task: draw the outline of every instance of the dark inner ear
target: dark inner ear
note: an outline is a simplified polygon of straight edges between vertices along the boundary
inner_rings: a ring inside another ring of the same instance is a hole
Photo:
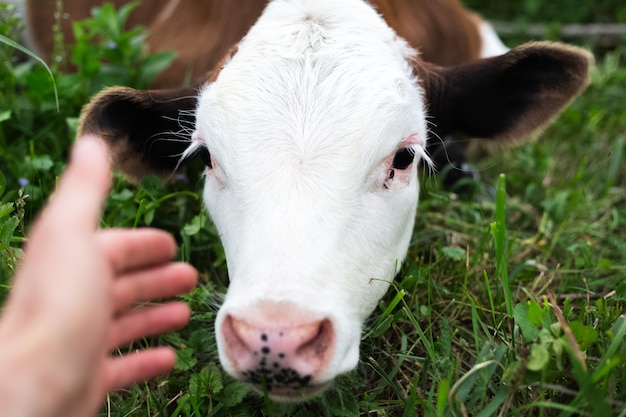
[[[137,179],[146,174],[156,174],[166,177],[172,174],[178,163],[181,155],[189,146],[195,123],[195,110],[197,102],[197,91],[194,87],[179,90],[141,91],[123,87],[116,87],[105,90],[95,97],[84,109],[79,126],[79,135],[94,134],[103,137],[108,144],[114,165],[133,179]]]
[[[426,66],[425,87],[429,110],[435,126],[432,130],[441,137],[457,132],[475,137],[507,140],[527,136],[542,128],[585,88],[588,82],[588,67],[591,59],[590,54],[579,48],[544,42],[524,45],[498,57],[469,62],[458,66],[446,68]]]

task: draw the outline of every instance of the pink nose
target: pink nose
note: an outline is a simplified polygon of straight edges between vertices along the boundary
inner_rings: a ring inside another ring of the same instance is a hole
[[[222,333],[225,343],[226,354],[230,359],[242,379],[254,385],[261,390],[265,389],[271,394],[292,396],[311,388],[312,381],[327,365],[330,359],[335,337],[331,321],[327,319],[307,321],[302,314],[285,311],[278,318],[275,309],[271,315],[258,315],[248,318],[237,318],[231,315],[226,317],[222,326]]]

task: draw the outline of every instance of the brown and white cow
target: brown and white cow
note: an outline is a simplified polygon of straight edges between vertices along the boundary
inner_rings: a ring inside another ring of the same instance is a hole
[[[272,0],[235,49],[204,82],[184,89],[140,91],[118,86],[104,90],[84,108],[78,134],[98,134],[109,143],[112,161],[131,178],[137,178],[152,172],[168,178],[184,156],[200,153],[206,162],[204,202],[220,234],[226,253],[231,284],[215,324],[221,363],[229,373],[280,400],[299,400],[324,390],[335,377],[357,366],[361,327],[387,289],[409,245],[418,198],[417,163],[428,158],[426,146],[430,138],[458,132],[480,138],[512,140],[538,132],[587,86],[590,55],[579,48],[544,42],[527,44],[495,57],[443,67],[425,61],[412,47],[426,44],[434,23],[421,20],[435,1],[375,1],[386,20],[363,0]],[[438,42],[429,53],[444,57],[458,45],[446,43],[447,35],[434,31]],[[190,140],[167,141],[160,138],[182,131],[191,123],[195,130]],[[207,39],[207,53],[212,53],[215,39],[186,21],[198,30],[198,43]],[[436,16],[445,25],[459,24],[453,14]],[[228,1],[250,9],[262,2]],[[454,3],[466,22],[479,22]],[[402,37],[425,36],[423,43],[408,42]]]

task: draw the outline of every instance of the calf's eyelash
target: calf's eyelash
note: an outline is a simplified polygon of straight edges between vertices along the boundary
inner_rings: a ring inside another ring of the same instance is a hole
[[[206,144],[202,141],[194,140],[184,152],[181,156],[176,169],[184,161],[192,158],[198,156],[206,166],[210,169],[214,168],[213,167],[211,155]]]

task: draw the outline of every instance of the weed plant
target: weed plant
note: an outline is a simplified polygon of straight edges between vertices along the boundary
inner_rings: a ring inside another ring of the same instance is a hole
[[[158,227],[169,231],[180,241],[180,258],[193,264],[200,272],[200,286],[184,298],[194,311],[190,325],[181,331],[120,348],[118,354],[158,343],[176,347],[179,359],[174,371],[154,381],[111,394],[103,405],[101,416],[437,416],[626,416],[626,318],[623,311],[626,300],[626,82],[625,47],[599,57],[589,87],[538,140],[507,150],[474,149],[480,173],[475,199],[463,200],[437,186],[438,178],[422,175],[422,193],[413,240],[405,263],[399,269],[398,277],[365,328],[359,369],[339,378],[334,388],[318,399],[302,405],[278,405],[247,391],[247,386],[228,377],[219,367],[212,325],[227,283],[225,258],[218,236],[200,201],[200,167],[191,165],[167,185],[149,177],[137,188],[116,175],[102,218],[102,227]],[[95,9],[92,18],[74,25],[77,43],[51,65],[51,71],[36,60],[26,59],[14,43],[22,26],[9,4],[0,6],[0,302],[6,297],[30,226],[54,187],[66,164],[81,106],[101,87],[117,84],[143,88],[172,60],[173,54],[150,54],[143,45],[146,34],[142,28],[123,29],[133,4],[116,11],[110,5]],[[551,2],[525,1],[515,11],[513,2],[467,2],[489,15],[503,19],[522,12],[532,21],[605,21],[607,15],[623,18],[625,8],[617,0],[583,1],[556,14]]]

